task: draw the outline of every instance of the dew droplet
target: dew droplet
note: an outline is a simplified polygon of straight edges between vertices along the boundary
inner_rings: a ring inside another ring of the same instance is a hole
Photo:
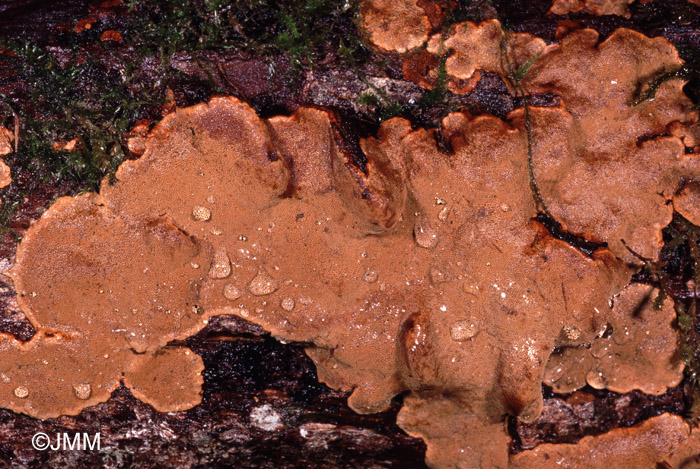
[[[375,270],[371,269],[367,269],[367,270],[363,277],[363,280],[368,283],[372,283],[376,282],[378,278],[378,274]]]
[[[414,237],[417,244],[421,247],[428,249],[434,248],[439,242],[437,230],[431,227],[430,222],[423,216],[418,216],[414,223]]]
[[[596,358],[600,358],[604,356],[608,353],[609,345],[610,345],[608,340],[602,339],[604,340],[597,340],[591,345],[590,352],[592,356]]]
[[[232,301],[236,300],[242,296],[242,293],[235,285],[231,284],[226,284],[224,287],[223,294],[225,298]]]
[[[563,337],[570,341],[574,341],[578,340],[581,336],[581,330],[574,326],[567,326],[569,325],[562,327],[562,333]]]
[[[278,284],[276,280],[267,273],[264,269],[260,269],[255,278],[253,278],[247,287],[248,291],[254,295],[259,296],[269,295],[278,289]]]
[[[429,270],[428,275],[430,282],[434,285],[438,285],[447,282],[447,276],[442,271],[435,267],[431,267]]]
[[[462,341],[470,339],[479,333],[479,329],[475,321],[469,320],[461,320],[452,324],[450,328],[450,334],[452,339],[456,341]]]
[[[281,302],[281,307],[286,311],[291,311],[295,308],[295,303],[293,299],[289,297],[285,297]]]
[[[73,384],[73,388],[75,396],[79,399],[83,400],[87,400],[91,395],[91,391],[92,391],[90,383],[83,382],[81,383]]]
[[[19,386],[13,390],[14,394],[17,398],[24,399],[28,397],[29,395],[29,391],[27,387],[23,386]]]
[[[126,341],[129,347],[135,352],[140,354],[146,352],[148,347],[148,343],[145,339],[145,337],[136,336],[135,332],[130,335],[126,335]]]
[[[312,298],[305,296],[303,296],[298,298],[298,302],[303,305],[309,305],[313,303],[313,302]]]
[[[606,380],[602,372],[598,371],[592,370],[586,374],[586,380],[589,385],[595,389],[604,389],[606,384]]]
[[[215,252],[212,264],[209,273],[209,277],[215,279],[222,279],[228,277],[231,273],[231,267],[230,260],[225,250],[219,250]]]
[[[553,384],[560,380],[564,374],[564,370],[563,366],[559,365],[552,368],[546,369],[544,377],[544,382],[549,385]]]
[[[192,215],[195,220],[200,221],[209,221],[211,218],[211,210],[205,207],[201,206],[195,206],[192,211]]]

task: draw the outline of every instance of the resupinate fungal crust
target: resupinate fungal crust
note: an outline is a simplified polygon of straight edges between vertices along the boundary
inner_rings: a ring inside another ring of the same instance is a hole
[[[143,156],[120,166],[114,185],[104,182],[100,192],[59,199],[26,233],[11,272],[21,307],[38,333],[26,344],[0,334],[0,406],[43,419],[76,412],[105,400],[122,381],[136,397],[164,412],[191,408],[201,402],[203,361],[185,346],[171,344],[203,329],[212,315],[235,314],[264,327],[281,340],[305,342],[323,383],[350,392],[349,405],[360,414],[386,410],[395,395],[405,393],[398,425],[427,442],[427,463],[434,467],[550,467],[559,456],[586,465],[585,454],[613,455],[620,467],[640,467],[665,455],[679,456],[698,446],[698,435],[678,417],[665,415],[571,445],[546,445],[509,457],[506,415],[533,422],[542,410],[542,382],[566,393],[586,385],[622,392],[635,388],[654,395],[679,382],[683,368],[676,352],[673,308],[667,301],[659,312],[644,303],[654,289],[629,283],[640,262],[625,246],[653,260],[660,253],[662,228],[670,221],[675,203],[692,217],[698,195],[693,182],[700,170],[696,156],[685,153],[680,137],[664,133],[668,125],[697,119],[678,79],[662,84],[653,102],[628,105],[641,79],[681,62],[671,44],[620,28],[601,43],[596,32],[584,28],[547,47],[537,38],[524,37],[509,51],[525,61],[537,56],[521,83],[527,93],[554,93],[562,97],[558,106],[514,110],[506,119],[457,111],[443,118],[440,137],[453,152],[443,153],[434,129],[415,129],[405,118],[384,121],[376,135],[359,141],[367,164],[360,170],[335,133],[337,117],[321,109],[299,108],[291,115],[261,119],[249,105],[233,97],[221,97],[169,114],[142,140]],[[446,70],[459,80],[485,70],[503,74],[501,48],[470,54],[504,37],[499,22],[457,24],[449,40],[456,51]],[[548,212],[568,231],[608,246],[587,253],[553,236],[534,218],[539,211],[532,193],[531,169]],[[428,53],[436,53],[416,2],[365,2],[364,9],[396,9],[418,15],[410,44],[385,48],[401,52],[427,42]],[[650,449],[631,454],[624,441],[648,439]],[[528,153],[526,118],[530,118],[532,153]],[[657,448],[656,434],[675,435]]]

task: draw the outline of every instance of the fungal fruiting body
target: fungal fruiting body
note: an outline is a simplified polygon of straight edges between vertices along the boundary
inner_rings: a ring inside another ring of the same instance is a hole
[[[700,168],[692,155],[686,155],[678,137],[657,137],[637,146],[637,138],[689,116],[691,105],[676,81],[663,85],[654,102],[624,109],[624,119],[608,127],[596,123],[610,111],[593,101],[600,91],[591,83],[590,95],[558,73],[571,67],[572,55],[603,68],[612,56],[634,62],[640,51],[672,64],[680,61],[667,43],[621,29],[600,45],[595,34],[584,29],[574,40],[550,48],[537,60],[523,85],[532,91],[556,88],[563,102],[554,108],[530,108],[533,152],[529,155],[525,113],[519,108],[504,119],[453,112],[442,121],[441,136],[453,151],[448,155],[438,148],[435,130],[413,129],[407,120],[395,118],[383,123],[376,137],[359,142],[367,160],[364,168],[357,167],[336,136],[334,116],[319,109],[301,108],[291,115],[261,119],[246,103],[226,96],[170,114],[145,138],[143,157],[120,166],[115,185],[103,184],[100,193],[60,199],[30,229],[19,247],[13,276],[21,307],[38,332],[26,345],[4,335],[0,344],[0,406],[42,418],[73,413],[105,399],[121,381],[140,399],[165,412],[195,406],[201,398],[202,361],[187,348],[167,345],[203,329],[212,315],[233,314],[261,325],[281,339],[306,343],[321,380],[334,388],[352,391],[348,404],[361,414],[383,411],[398,393],[407,393],[398,420],[404,430],[427,440],[427,462],[434,467],[502,467],[544,454],[544,450],[509,458],[505,419],[508,414],[530,423],[542,409],[542,382],[564,383],[569,391],[586,384],[566,365],[576,360],[568,350],[599,342],[606,327],[628,324],[635,300],[649,292],[640,286],[628,286],[636,263],[618,239],[652,259],[661,249],[661,229],[671,218],[673,198]],[[595,386],[661,392],[681,381],[682,366],[673,350],[672,310],[665,306],[651,335],[664,334],[663,374],[645,373],[649,360],[627,360],[623,369],[602,359],[589,367],[606,374]],[[589,253],[554,238],[539,222],[531,186],[530,162],[547,206],[572,232],[609,244]],[[626,70],[653,66],[653,60],[634,67],[623,64],[599,72],[620,85],[604,98],[621,112],[641,76]],[[550,364],[559,360],[564,371],[554,380]],[[687,428],[671,417],[664,428]],[[625,344],[614,342],[618,355],[629,354]],[[617,294],[626,299],[612,307],[609,300]],[[630,191],[610,190],[623,182]],[[555,346],[566,352],[552,358]],[[583,205],[577,191],[587,194]]]

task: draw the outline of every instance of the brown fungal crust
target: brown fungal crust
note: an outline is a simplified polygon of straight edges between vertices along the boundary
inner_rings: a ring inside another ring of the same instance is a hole
[[[14,141],[14,135],[10,130],[0,126],[0,156],[8,155],[14,151],[13,143]],[[11,174],[9,166],[2,160],[0,160],[0,188],[5,187],[11,183]]]
[[[658,291],[652,287],[633,283],[615,297],[609,321],[597,336],[585,347],[565,348],[561,355],[552,356],[548,362],[544,382],[557,392],[564,393],[575,391],[587,384],[597,389],[605,388],[622,394],[637,389],[649,394],[662,394],[669,388],[679,384],[683,376],[683,364],[677,352],[678,335],[675,329],[675,313],[672,302],[666,298],[658,312],[653,307]]]
[[[683,189],[674,197],[673,202],[674,209],[680,214],[692,223],[696,225],[700,225],[700,184],[696,181],[692,181],[683,187]]]
[[[683,181],[697,177],[698,166],[694,157],[685,155],[683,145],[678,138],[662,137],[671,122],[687,120],[693,103],[682,93],[683,82],[679,80],[666,81],[658,90],[654,99],[633,105],[637,90],[648,80],[662,72],[679,66],[681,62],[674,47],[663,38],[650,39],[634,31],[619,29],[601,44],[597,44],[598,34],[592,30],[575,31],[537,60],[524,78],[524,86],[529,93],[553,92],[561,96],[562,105],[571,116],[559,124],[550,116],[540,123],[534,115],[534,172],[541,193],[550,213],[570,231],[595,241],[606,242],[614,254],[628,262],[638,262],[623,244],[622,240],[638,254],[655,260],[662,245],[661,229],[670,222],[672,214],[671,200]],[[555,151],[553,141],[558,138],[559,143]]]
[[[546,51],[546,43],[541,39],[526,33],[505,33],[497,19],[490,19],[477,24],[468,21],[453,25],[447,35],[435,34],[428,40],[426,51],[436,57],[450,54],[445,63],[445,70],[449,78],[448,85],[453,92],[466,95],[475,88],[480,78],[479,70],[498,73],[510,84],[510,74]],[[430,88],[437,73],[435,67],[428,73],[426,78],[417,79],[415,71],[415,58],[407,58],[404,67],[405,78],[415,80],[419,85]],[[433,66],[438,65],[435,58]]]
[[[628,107],[638,82],[659,70],[647,62],[675,65],[679,58],[667,43],[627,31],[617,32],[599,46],[596,35],[587,29],[543,52],[525,85],[529,91],[560,93],[563,106],[529,109],[531,136],[523,109],[514,111],[507,119],[453,112],[441,122],[441,137],[453,153],[439,151],[436,130],[414,129],[406,119],[392,119],[382,124],[376,137],[359,142],[367,159],[364,171],[356,167],[334,132],[334,117],[323,110],[299,108],[293,115],[262,120],[247,104],[229,96],[171,113],[143,141],[143,157],[120,166],[114,186],[104,183],[100,193],[60,199],[31,227],[19,248],[12,275],[22,308],[38,333],[27,345],[4,336],[0,345],[0,405],[43,418],[73,412],[105,399],[122,379],[137,397],[162,411],[186,409],[200,402],[202,362],[186,348],[165,347],[200,330],[214,314],[234,314],[263,326],[279,338],[307,343],[322,382],[352,392],[348,404],[359,413],[386,410],[395,394],[407,392],[398,422],[408,433],[426,439],[428,464],[438,467],[501,467],[508,464],[506,414],[530,423],[542,409],[542,384],[553,347],[586,347],[610,324],[622,333],[629,321],[630,306],[648,287],[630,286],[619,295],[615,309],[608,308],[609,300],[629,284],[635,257],[624,248],[621,239],[643,256],[655,257],[660,247],[660,229],[671,217],[670,199],[699,169],[677,137],[658,137],[670,122],[686,120],[689,107],[679,81],[662,85],[654,102]],[[638,341],[672,363],[649,393],[676,383],[681,369],[673,359],[672,311],[668,305],[657,315],[641,307],[642,317],[659,325]],[[538,222],[535,187],[553,216],[569,230],[609,244],[588,255],[549,234]],[[622,86],[613,91],[574,70],[576,60]],[[502,34],[496,22],[468,26],[493,32],[492,43]],[[629,379],[611,372],[613,387],[629,388]],[[632,381],[648,371],[630,367]]]
[[[165,347],[152,354],[146,354],[140,355],[132,362],[132,366],[124,374],[124,383],[130,389],[134,396],[162,412],[169,412],[186,410],[195,406],[201,402],[201,388],[203,381],[201,374],[204,369],[204,364],[199,356],[187,349],[181,347],[177,348]]]
[[[0,156],[4,156],[10,154],[13,150],[13,143],[14,137],[12,132],[8,129],[0,126]]]
[[[115,368],[137,395],[160,409],[181,409],[196,399],[167,400],[133,368],[166,370],[169,357],[160,350],[169,341],[195,333],[211,314],[232,313],[261,324],[282,338],[315,343],[308,351],[318,365],[320,378],[335,387],[354,390],[349,404],[360,413],[385,409],[393,395],[408,389],[414,398],[401,414],[407,430],[425,437],[430,446],[439,445],[441,430],[421,423],[413,413],[440,405],[435,393],[456,396],[450,405],[486,425],[500,426],[505,412],[529,421],[539,414],[544,366],[564,327],[580,330],[580,343],[590,341],[607,319],[594,314],[629,280],[629,271],[604,250],[590,258],[551,236],[531,219],[537,212],[529,189],[525,131],[495,118],[452,114],[442,124],[454,155],[441,154],[430,131],[411,131],[409,122],[397,118],[382,125],[378,138],[360,142],[367,157],[366,174],[354,167],[333,141],[330,118],[326,112],[302,109],[289,118],[274,118],[266,124],[247,106],[232,98],[216,98],[208,104],[177,111],[154,129],[141,159],[121,166],[117,184],[102,188],[102,194],[59,200],[30,231],[21,246],[13,276],[29,319],[41,329],[76,335],[73,341],[117,348],[127,358]],[[191,397],[200,392],[191,370],[163,378]],[[207,217],[193,217],[193,207],[207,207]],[[481,443],[465,440],[476,432],[456,439],[455,446]],[[475,327],[467,336],[456,331],[466,322]],[[566,296],[575,286],[582,294]],[[120,269],[122,258],[133,260]]]
[[[360,4],[360,23],[372,44],[387,52],[405,53],[420,46],[427,40],[430,29],[430,22],[423,9],[419,5],[417,0],[363,0]]]
[[[62,415],[76,415],[84,408],[107,400],[113,390],[119,386],[119,369],[127,358],[127,353],[111,344],[88,344],[84,341],[58,335],[37,337],[27,343],[21,343],[9,335],[1,335],[0,340],[0,353],[2,357],[0,364],[0,395],[2,395],[2,406],[11,410],[43,418],[53,418]],[[83,384],[90,384],[90,393],[86,397]],[[82,391],[76,394],[76,387]]]
[[[588,14],[601,15],[614,15],[623,16],[627,18],[631,16],[628,6],[634,2],[634,0],[554,0],[550,12],[556,15],[564,15],[570,13],[574,13],[583,12]]]
[[[647,468],[655,467],[686,468],[697,467],[697,457],[700,444],[700,432],[697,428],[692,431],[679,415],[662,414],[633,427],[613,430],[600,436],[584,438],[576,444],[543,444],[532,450],[520,453],[511,458],[511,468],[550,468],[571,467],[586,469],[592,469],[601,467],[632,468]]]

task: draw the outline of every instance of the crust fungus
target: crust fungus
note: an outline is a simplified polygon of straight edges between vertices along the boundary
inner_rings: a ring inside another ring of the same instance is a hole
[[[360,4],[360,11],[361,25],[372,43],[384,51],[402,53],[415,49],[420,46],[427,40],[430,29],[430,22],[424,10],[418,4],[418,0],[363,0]]]
[[[607,242],[613,254],[628,262],[639,262],[625,246],[624,241],[635,253],[655,260],[662,245],[661,229],[671,221],[672,207],[669,203],[684,181],[698,177],[698,165],[695,156],[684,154],[684,146],[678,138],[663,136],[670,123],[687,120],[693,104],[682,92],[683,81],[676,80],[665,81],[656,92],[654,99],[632,105],[639,89],[651,78],[682,63],[672,45],[662,38],[651,39],[631,30],[619,29],[598,45],[598,34],[592,30],[581,30],[568,35],[535,62],[523,81],[524,88],[532,94],[550,92],[561,95],[562,107],[571,116],[561,115],[567,122],[537,122],[537,116],[533,117],[534,172],[541,193],[550,213],[570,231],[597,242]],[[543,148],[557,138],[558,148]]]
[[[671,218],[668,203],[684,178],[698,170],[676,137],[657,137],[671,121],[683,118],[688,103],[676,81],[662,86],[655,101],[633,109],[625,105],[640,79],[656,71],[646,61],[674,64],[678,58],[667,43],[623,30],[596,47],[597,36],[587,30],[545,52],[527,87],[561,93],[563,106],[532,110],[532,153],[524,113],[518,109],[506,119],[453,112],[441,122],[442,137],[453,151],[449,156],[438,149],[436,130],[414,129],[406,119],[384,121],[376,137],[360,140],[366,168],[357,168],[337,133],[333,116],[323,110],[300,108],[292,116],[261,119],[249,106],[230,96],[173,112],[156,125],[145,140],[142,158],[121,164],[115,185],[103,184],[100,193],[60,199],[31,227],[18,250],[16,266],[11,271],[21,307],[38,332],[26,345],[3,335],[0,350],[0,405],[43,418],[73,412],[104,400],[122,379],[136,396],[160,410],[183,410],[200,402],[202,362],[187,349],[167,346],[200,330],[212,315],[233,314],[257,323],[281,339],[305,342],[322,381],[335,388],[352,391],[348,404],[359,413],[383,411],[397,393],[407,392],[398,420],[404,430],[427,440],[427,463],[437,467],[503,467],[509,463],[505,415],[532,422],[542,409],[542,384],[553,347],[582,347],[600,341],[599,332],[612,323],[615,341],[626,326],[638,329],[629,307],[645,287],[633,286],[621,293],[612,312],[607,304],[630,282],[629,254],[619,240],[623,239],[638,252],[651,258],[658,252],[661,226]],[[552,235],[537,221],[530,162],[550,213],[570,230],[609,244],[588,255]],[[642,308],[644,325],[659,324],[648,337],[630,343],[671,353],[669,305],[658,314]],[[575,71],[573,57],[623,86],[612,91]],[[678,365],[653,390],[677,383]]]
[[[13,147],[14,135],[10,130],[0,126],[0,156],[6,156],[14,151]],[[0,160],[0,188],[5,187],[11,183],[11,174],[9,166],[2,160]]]
[[[543,444],[532,450],[517,454],[511,460],[511,467],[515,469],[572,467],[584,469],[592,469],[601,467],[638,468],[666,467],[681,468],[697,467],[698,447],[700,447],[700,431],[696,428],[691,430],[688,424],[683,421],[682,417],[665,413],[659,416],[653,417],[634,427],[616,429],[600,436],[586,437],[575,444]]]
[[[564,15],[570,13],[576,13],[580,12],[597,15],[614,15],[623,16],[627,18],[631,16],[628,6],[636,0],[554,0],[550,12],[556,15]]]
[[[483,428],[499,428],[506,412],[531,421],[542,406],[541,385],[546,363],[563,327],[580,330],[580,344],[591,340],[608,319],[594,315],[628,280],[630,272],[603,249],[589,257],[551,236],[531,218],[537,213],[528,183],[526,134],[522,128],[493,117],[448,116],[442,127],[455,153],[449,158],[438,150],[432,131],[412,131],[408,122],[399,118],[384,123],[377,138],[360,142],[367,157],[366,172],[358,170],[335,142],[332,119],[323,111],[302,108],[293,115],[262,121],[249,107],[233,98],[215,98],[210,103],[179,110],[153,128],[141,159],[122,164],[114,186],[103,185],[101,193],[61,199],[29,230],[18,251],[18,264],[11,270],[22,308],[39,332],[28,348],[11,342],[4,353],[31,361],[55,347],[83,347],[73,360],[86,375],[66,385],[65,401],[49,409],[38,406],[58,390],[47,383],[67,379],[62,368],[48,366],[43,376],[22,375],[11,357],[7,362],[7,406],[41,417],[74,411],[105,398],[122,378],[136,396],[162,410],[187,408],[198,402],[201,361],[162,348],[171,340],[184,338],[202,328],[211,314],[233,313],[260,324],[281,338],[314,343],[308,354],[317,362],[320,378],[332,386],[353,391],[349,403],[358,412],[383,411],[397,392],[411,391],[400,420],[409,432],[427,438],[430,462],[457,457],[465,444],[481,445]],[[447,407],[474,421],[471,430],[446,447],[441,446],[442,420],[425,421],[419,415]],[[90,383],[92,392],[87,400],[76,397],[75,384]],[[19,384],[30,391],[21,401],[12,395]],[[506,445],[499,446],[489,458],[506,459]],[[102,356],[111,356],[110,368],[99,365]],[[507,441],[508,435],[501,429],[499,441]]]
[[[678,335],[674,327],[675,315],[672,302],[666,298],[658,312],[652,307],[658,291],[651,287],[639,284],[632,284],[615,297],[609,321],[591,343],[582,347],[564,349],[561,355],[553,355],[547,365],[544,382],[557,392],[564,393],[575,391],[587,384],[596,389],[605,388],[623,394],[636,388],[648,394],[662,394],[669,388],[679,384],[683,376],[683,364],[677,352]]]
[[[448,34],[436,34],[430,37],[425,51],[405,58],[403,68],[405,77],[425,88],[433,88],[438,80],[438,67],[441,57],[447,54],[445,68],[449,90],[459,94],[467,94],[475,88],[481,78],[481,71],[498,73],[510,85],[509,79],[512,70],[516,70],[541,55],[546,49],[546,43],[541,39],[526,33],[505,33],[497,19],[490,19],[477,24],[468,21],[453,25]],[[507,50],[507,58],[503,53]]]
[[[476,85],[480,78],[478,70],[497,73],[504,77],[509,76],[510,72],[507,60],[512,60],[510,66],[515,70],[526,63],[542,54],[546,47],[545,42],[541,39],[525,33],[518,33],[512,34],[507,38],[498,20],[492,19],[478,24],[467,22],[456,24],[446,37],[440,34],[433,35],[428,42],[427,47],[428,52],[439,56],[452,50],[445,63],[445,70],[449,76],[460,83],[450,83],[450,87],[453,91],[464,94],[469,93]],[[508,57],[504,57],[504,48],[507,53]]]

